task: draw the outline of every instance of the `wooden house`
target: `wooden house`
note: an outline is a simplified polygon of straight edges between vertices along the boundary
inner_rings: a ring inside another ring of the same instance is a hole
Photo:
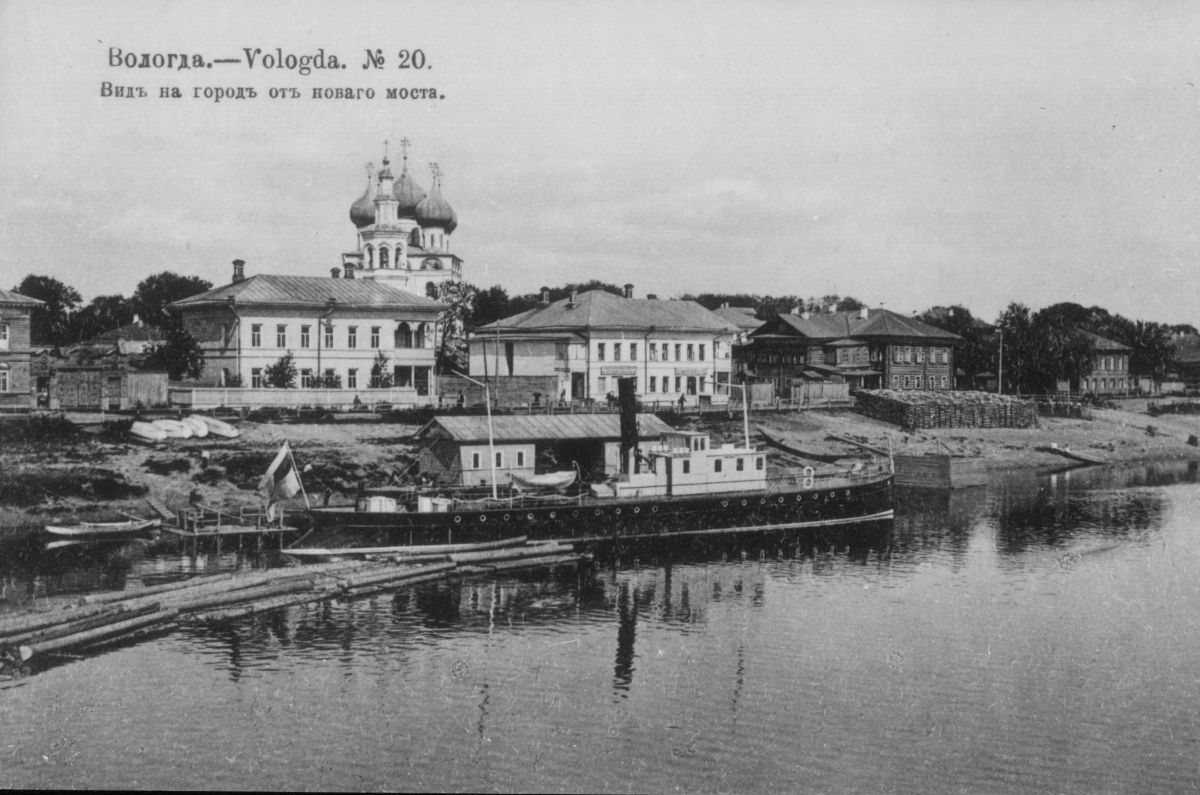
[[[34,406],[35,397],[31,369],[33,352],[30,339],[32,310],[42,305],[41,301],[10,291],[0,289],[0,410],[28,410]]]

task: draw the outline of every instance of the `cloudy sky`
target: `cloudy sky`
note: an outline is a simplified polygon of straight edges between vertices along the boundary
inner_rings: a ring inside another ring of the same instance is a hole
[[[1132,318],[1200,324],[1200,2],[883,2],[441,3],[53,3],[0,0],[0,286],[11,287],[29,273],[52,275],[91,297],[132,291],[141,279],[165,269],[228,283],[232,258],[246,259],[248,273],[326,274],[356,242],[347,209],[365,188],[365,163],[382,159],[383,141],[412,140],[410,167],[428,189],[430,160],[441,164],[445,196],[461,218],[453,243],[471,283],[519,292],[596,278],[667,297],[693,291],[849,296],[904,312],[956,302],[991,320],[1012,300],[1038,308],[1060,301],[1099,305]],[[243,62],[185,71],[110,67],[110,48],[127,53],[183,53]],[[338,56],[350,68],[306,74],[247,65],[243,49]],[[196,87],[255,87],[257,99],[215,102],[192,96]],[[312,88],[374,88],[374,100],[315,100]],[[387,87],[435,88],[437,100],[387,100]],[[105,82],[148,89],[144,100],[103,97]],[[421,49],[427,68],[399,70],[398,52]],[[381,70],[361,69],[366,50],[379,48],[388,61]],[[270,88],[298,88],[301,99],[269,99]],[[178,87],[183,98],[160,99],[161,87]]]

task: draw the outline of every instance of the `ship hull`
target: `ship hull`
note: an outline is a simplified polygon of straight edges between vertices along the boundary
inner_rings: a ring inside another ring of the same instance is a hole
[[[369,512],[346,508],[313,508],[308,514],[315,529],[355,535],[356,542],[419,545],[493,541],[521,534],[535,539],[554,539],[585,545],[619,541],[744,532],[764,532],[839,526],[892,519],[892,481],[891,476],[869,482],[849,481],[812,488],[769,489],[765,491],[669,498],[552,500],[525,497],[499,501],[487,507],[457,506],[445,512]]]

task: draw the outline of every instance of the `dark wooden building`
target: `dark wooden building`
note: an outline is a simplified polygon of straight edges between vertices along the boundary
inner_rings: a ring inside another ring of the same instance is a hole
[[[35,400],[31,369],[32,354],[31,339],[31,315],[34,309],[42,305],[41,301],[10,291],[0,289],[0,410],[27,410],[33,407]]]
[[[954,384],[954,345],[961,337],[915,319],[886,310],[865,308],[854,312],[780,314],[750,334],[747,344],[742,348],[743,370],[749,379],[774,382],[779,394],[786,394],[795,379],[845,381],[851,389],[878,388],[917,390],[949,390]]]

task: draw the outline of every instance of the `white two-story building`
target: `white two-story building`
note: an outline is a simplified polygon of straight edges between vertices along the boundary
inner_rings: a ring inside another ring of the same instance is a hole
[[[703,399],[719,403],[727,400],[732,361],[731,347],[739,328],[694,302],[632,298],[632,285],[626,285],[624,296],[596,289],[551,303],[544,288],[542,306],[483,326],[470,339],[470,369],[473,377],[491,380],[514,376],[554,376],[559,400],[603,399],[617,393],[617,378],[635,378],[635,393],[645,402],[677,402],[681,396],[689,406]]]
[[[431,299],[406,292],[384,282],[341,278],[267,275],[244,276],[242,261],[237,259],[232,283],[171,304],[189,333],[198,341],[206,360],[202,382],[215,386],[238,386],[256,388],[267,386],[267,369],[290,352],[298,374],[296,386],[338,388],[353,390],[372,387],[372,368],[381,363],[394,387],[413,389],[417,398],[432,395],[438,318],[445,306]]]

